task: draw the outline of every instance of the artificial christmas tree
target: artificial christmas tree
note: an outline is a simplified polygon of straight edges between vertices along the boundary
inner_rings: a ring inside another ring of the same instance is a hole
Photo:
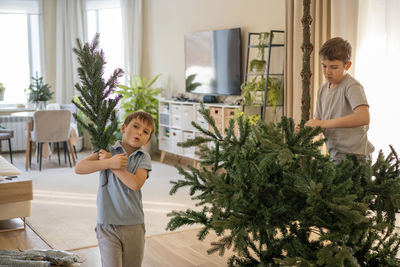
[[[199,136],[182,144],[184,147],[199,146],[200,170],[189,166],[189,170],[177,167],[184,178],[174,182],[170,193],[174,194],[181,187],[189,186],[192,197],[202,209],[198,210],[174,211],[168,215],[172,218],[167,227],[170,231],[185,225],[197,223],[204,225],[197,235],[202,240],[213,229],[221,239],[211,244],[209,254],[217,251],[221,254],[232,246],[236,254],[229,259],[229,266],[398,266],[398,262],[395,258],[399,245],[398,235],[394,233],[394,215],[400,206],[400,162],[394,150],[386,159],[380,154],[375,164],[358,162],[355,158],[350,157],[336,166],[328,157],[321,154],[319,148],[323,140],[313,141],[322,130],[305,127],[303,122],[297,134],[292,119],[285,118],[277,125],[259,122],[251,127],[247,120],[240,117],[237,121],[239,128],[239,137],[234,135],[234,121],[231,120],[225,136],[220,133],[208,111],[202,107],[201,112],[213,130],[202,129],[198,124],[192,123],[205,136]],[[213,146],[206,145],[212,141]]]
[[[80,65],[78,72],[81,83],[75,84],[75,88],[80,92],[79,101],[71,100],[83,113],[90,121],[85,121],[74,113],[73,115],[77,122],[89,132],[91,143],[94,149],[106,149],[113,139],[113,133],[117,130],[118,124],[115,107],[121,98],[121,95],[111,96],[116,87],[118,78],[122,76],[123,72],[121,69],[116,69],[107,82],[102,78],[104,71],[105,60],[103,51],[98,49],[99,39],[99,34],[96,35],[91,44],[87,43],[82,46],[81,40],[77,39],[77,48],[72,49],[78,57],[78,61]]]

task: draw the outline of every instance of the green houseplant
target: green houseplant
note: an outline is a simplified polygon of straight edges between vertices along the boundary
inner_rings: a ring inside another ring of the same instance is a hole
[[[4,93],[6,88],[4,86],[0,81],[0,101],[3,101],[4,99]]]
[[[118,85],[117,93],[122,94],[121,106],[125,113],[126,114],[141,110],[146,112],[153,116],[156,124],[155,135],[158,136],[158,100],[156,97],[160,92],[162,88],[152,88],[153,83],[154,84],[161,74],[159,74],[147,82],[146,78],[142,77],[138,75],[133,75],[129,82],[129,86],[125,85]]]
[[[242,84],[241,88],[242,92],[242,98],[245,105],[245,106],[262,105],[262,102],[265,85],[265,78],[262,77],[261,79],[254,77],[251,81]],[[260,96],[262,97],[257,97],[257,94]]]
[[[242,96],[245,106],[262,105],[264,97],[265,81],[265,77],[260,79],[256,77],[247,83],[243,83],[241,87],[242,91]],[[277,105],[281,103],[282,87],[282,81],[278,78],[274,78],[268,77],[268,81],[267,106],[271,106],[275,109]],[[257,99],[261,96],[261,100]],[[258,96],[258,92],[261,92]]]
[[[198,75],[196,74],[193,74],[189,75],[186,79],[185,84],[186,82],[186,90],[187,92],[191,92],[197,88],[199,86],[201,86],[201,83],[197,82],[194,82],[195,78]]]
[[[272,78],[270,76],[268,80],[267,105],[271,106],[275,109],[277,105],[280,105],[281,103],[282,89],[282,83],[281,79],[277,78]]]
[[[46,107],[47,101],[52,99],[53,97],[54,92],[50,91],[51,86],[43,82],[43,77],[39,77],[37,71],[36,73],[36,77],[31,77],[32,81],[28,88],[24,90],[26,93],[27,91],[29,96],[28,101],[34,103],[37,109],[45,109]]]
[[[254,59],[250,61],[250,71],[253,72],[263,73],[265,70],[266,65],[265,54],[265,45],[270,34],[269,32],[261,32],[259,35],[257,47],[258,47],[258,54],[259,58],[258,59]]]

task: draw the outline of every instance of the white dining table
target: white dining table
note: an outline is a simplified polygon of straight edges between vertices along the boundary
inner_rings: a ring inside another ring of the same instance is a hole
[[[27,118],[27,140],[26,157],[26,161],[25,170],[27,171],[29,167],[29,162],[30,146],[31,136],[31,132],[33,129],[33,117],[35,112],[15,112],[17,113],[12,113],[11,116],[26,118]],[[72,158],[73,164],[74,165],[76,164],[76,160],[73,151],[71,141],[70,139],[67,141],[69,150]]]

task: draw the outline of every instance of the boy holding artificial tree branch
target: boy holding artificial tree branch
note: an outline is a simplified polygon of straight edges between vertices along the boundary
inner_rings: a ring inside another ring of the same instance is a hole
[[[152,116],[144,112],[134,112],[127,116],[121,128],[122,140],[110,146],[113,135],[118,126],[118,121],[116,117],[116,106],[122,95],[112,96],[118,79],[124,72],[120,69],[116,69],[108,80],[103,79],[105,61],[103,51],[98,49],[99,39],[99,34],[96,35],[92,42],[82,45],[81,41],[77,38],[77,47],[73,49],[78,58],[79,65],[78,72],[81,82],[74,85],[81,95],[72,101],[87,119],[81,117],[74,113],[74,118],[89,132],[92,146],[96,150],[93,154],[78,163],[74,170],[78,174],[86,174],[100,171],[100,181],[97,200],[98,214],[96,231],[103,267],[123,267],[140,266],[143,258],[144,242],[144,217],[140,190],[146,179],[151,168],[151,160],[149,154],[141,150],[142,146],[148,143],[155,128],[155,123]]]
[[[141,266],[144,252],[144,239],[145,231],[141,189],[146,180],[151,169],[151,157],[140,148],[148,143],[155,128],[154,118],[146,112],[135,112],[128,115],[121,127],[122,139],[109,148],[110,153],[102,149],[79,162],[75,168],[76,174],[87,174],[100,171],[100,182],[97,201],[98,211],[97,225],[96,230],[103,267],[132,267]]]
[[[320,126],[323,130],[326,137],[328,139],[326,143],[331,159],[337,163],[344,159],[347,154],[353,154],[360,160],[366,160],[374,150],[373,146],[368,140],[367,133],[370,119],[369,112],[369,106],[362,85],[349,74],[347,72],[351,65],[351,45],[346,41],[339,37],[331,39],[324,43],[319,52],[321,59],[321,63],[324,75],[328,82],[322,85],[319,90],[317,104],[314,119],[310,120],[304,125],[314,127]]]

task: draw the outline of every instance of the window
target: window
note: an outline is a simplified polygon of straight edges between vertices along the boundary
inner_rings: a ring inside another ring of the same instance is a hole
[[[87,39],[90,43],[97,32],[100,34],[100,48],[103,49],[105,60],[108,63],[105,65],[104,78],[108,79],[116,68],[123,68],[123,57],[122,34],[122,25],[121,10],[119,6],[119,0],[113,5],[108,5],[112,2],[109,2],[107,6],[98,5],[94,6],[88,5],[87,8]]]
[[[40,17],[38,13],[38,1],[28,1],[31,5],[18,6],[15,1],[11,6],[6,0],[0,4],[0,25],[12,25],[12,27],[0,27],[0,36],[4,36],[0,43],[0,80],[6,88],[4,99],[0,104],[7,105],[23,104],[27,103],[27,96],[24,89],[28,87],[30,83],[30,77],[34,76],[37,71],[38,75],[42,75],[42,63],[40,49],[39,21]]]

